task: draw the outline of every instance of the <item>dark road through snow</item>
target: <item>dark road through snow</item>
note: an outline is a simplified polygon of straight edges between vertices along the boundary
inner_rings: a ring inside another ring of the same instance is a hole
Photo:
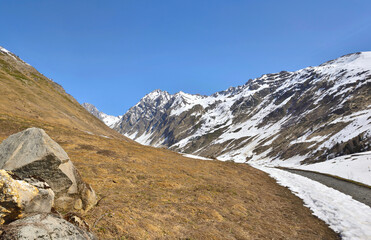
[[[326,175],[319,173],[311,172],[302,170],[288,169],[283,169],[283,170],[296,174],[306,177],[321,183],[327,186],[349,195],[354,199],[367,205],[371,207],[371,188],[366,187],[364,186],[358,185],[354,183],[339,179]]]

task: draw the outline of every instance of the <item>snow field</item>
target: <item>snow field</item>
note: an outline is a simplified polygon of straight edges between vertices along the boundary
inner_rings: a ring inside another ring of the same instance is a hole
[[[371,239],[371,208],[366,205],[355,200],[349,196],[315,181],[309,179],[305,177],[287,172],[282,170],[256,165],[252,165],[252,166],[269,174],[272,178],[276,179],[277,183],[285,187],[287,187],[297,196],[303,200],[306,207],[310,208],[313,212],[313,214],[328,224],[331,229],[340,234],[343,240],[362,240]]]

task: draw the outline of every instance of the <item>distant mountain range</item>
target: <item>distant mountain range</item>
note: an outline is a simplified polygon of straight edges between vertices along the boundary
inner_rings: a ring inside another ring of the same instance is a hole
[[[309,67],[293,72],[284,71],[272,74],[266,74],[237,87],[233,87],[209,96],[195,95],[182,92],[173,94],[160,90],[156,90],[146,95],[120,118],[107,115],[98,111],[95,107],[89,104],[82,104],[85,108],[112,128],[126,136],[142,144],[169,148],[176,151],[225,160],[233,160],[238,162],[253,161],[273,161],[288,160],[305,163],[319,162],[341,155],[371,150],[371,52],[361,52],[343,56],[315,67]]]

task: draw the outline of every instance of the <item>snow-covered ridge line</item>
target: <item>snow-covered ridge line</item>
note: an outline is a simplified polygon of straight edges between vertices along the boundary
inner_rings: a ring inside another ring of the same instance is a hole
[[[29,66],[32,66],[26,62],[14,54],[8,50],[0,46],[0,51],[12,57],[13,59],[18,60],[19,60],[23,63]]]
[[[99,111],[94,105],[88,103],[85,103],[81,104],[86,110],[99,119],[105,123],[105,124],[111,128],[120,120],[122,116],[115,116],[109,115]]]
[[[367,107],[371,105],[368,91],[371,81],[371,51],[347,55],[314,67],[309,67],[293,72],[282,71],[278,73],[265,74],[240,86],[232,87],[208,96],[195,95],[182,92],[173,94],[160,90],[156,90],[146,95],[134,106],[128,110],[114,127],[114,129],[140,143],[157,147],[162,146],[179,152],[224,160],[233,160],[237,162],[253,161],[266,163],[273,161],[277,163],[292,161],[298,164],[304,162],[316,162],[355,152],[371,150],[371,108]]]
[[[1,51],[5,53],[10,54],[10,53],[11,52],[6,49],[0,46],[0,51]]]

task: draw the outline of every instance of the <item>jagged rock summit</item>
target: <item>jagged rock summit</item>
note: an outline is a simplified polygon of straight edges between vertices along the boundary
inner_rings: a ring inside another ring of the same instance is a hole
[[[74,205],[75,201],[82,201],[83,205],[83,209],[88,210],[96,203],[96,197],[94,191],[89,185],[83,182],[77,170],[69,158],[66,152],[41,129],[37,128],[30,128],[12,135],[5,140],[0,145],[0,168],[11,171],[22,178],[36,177],[41,179],[50,185],[56,196],[55,205],[60,208],[67,209]]]

